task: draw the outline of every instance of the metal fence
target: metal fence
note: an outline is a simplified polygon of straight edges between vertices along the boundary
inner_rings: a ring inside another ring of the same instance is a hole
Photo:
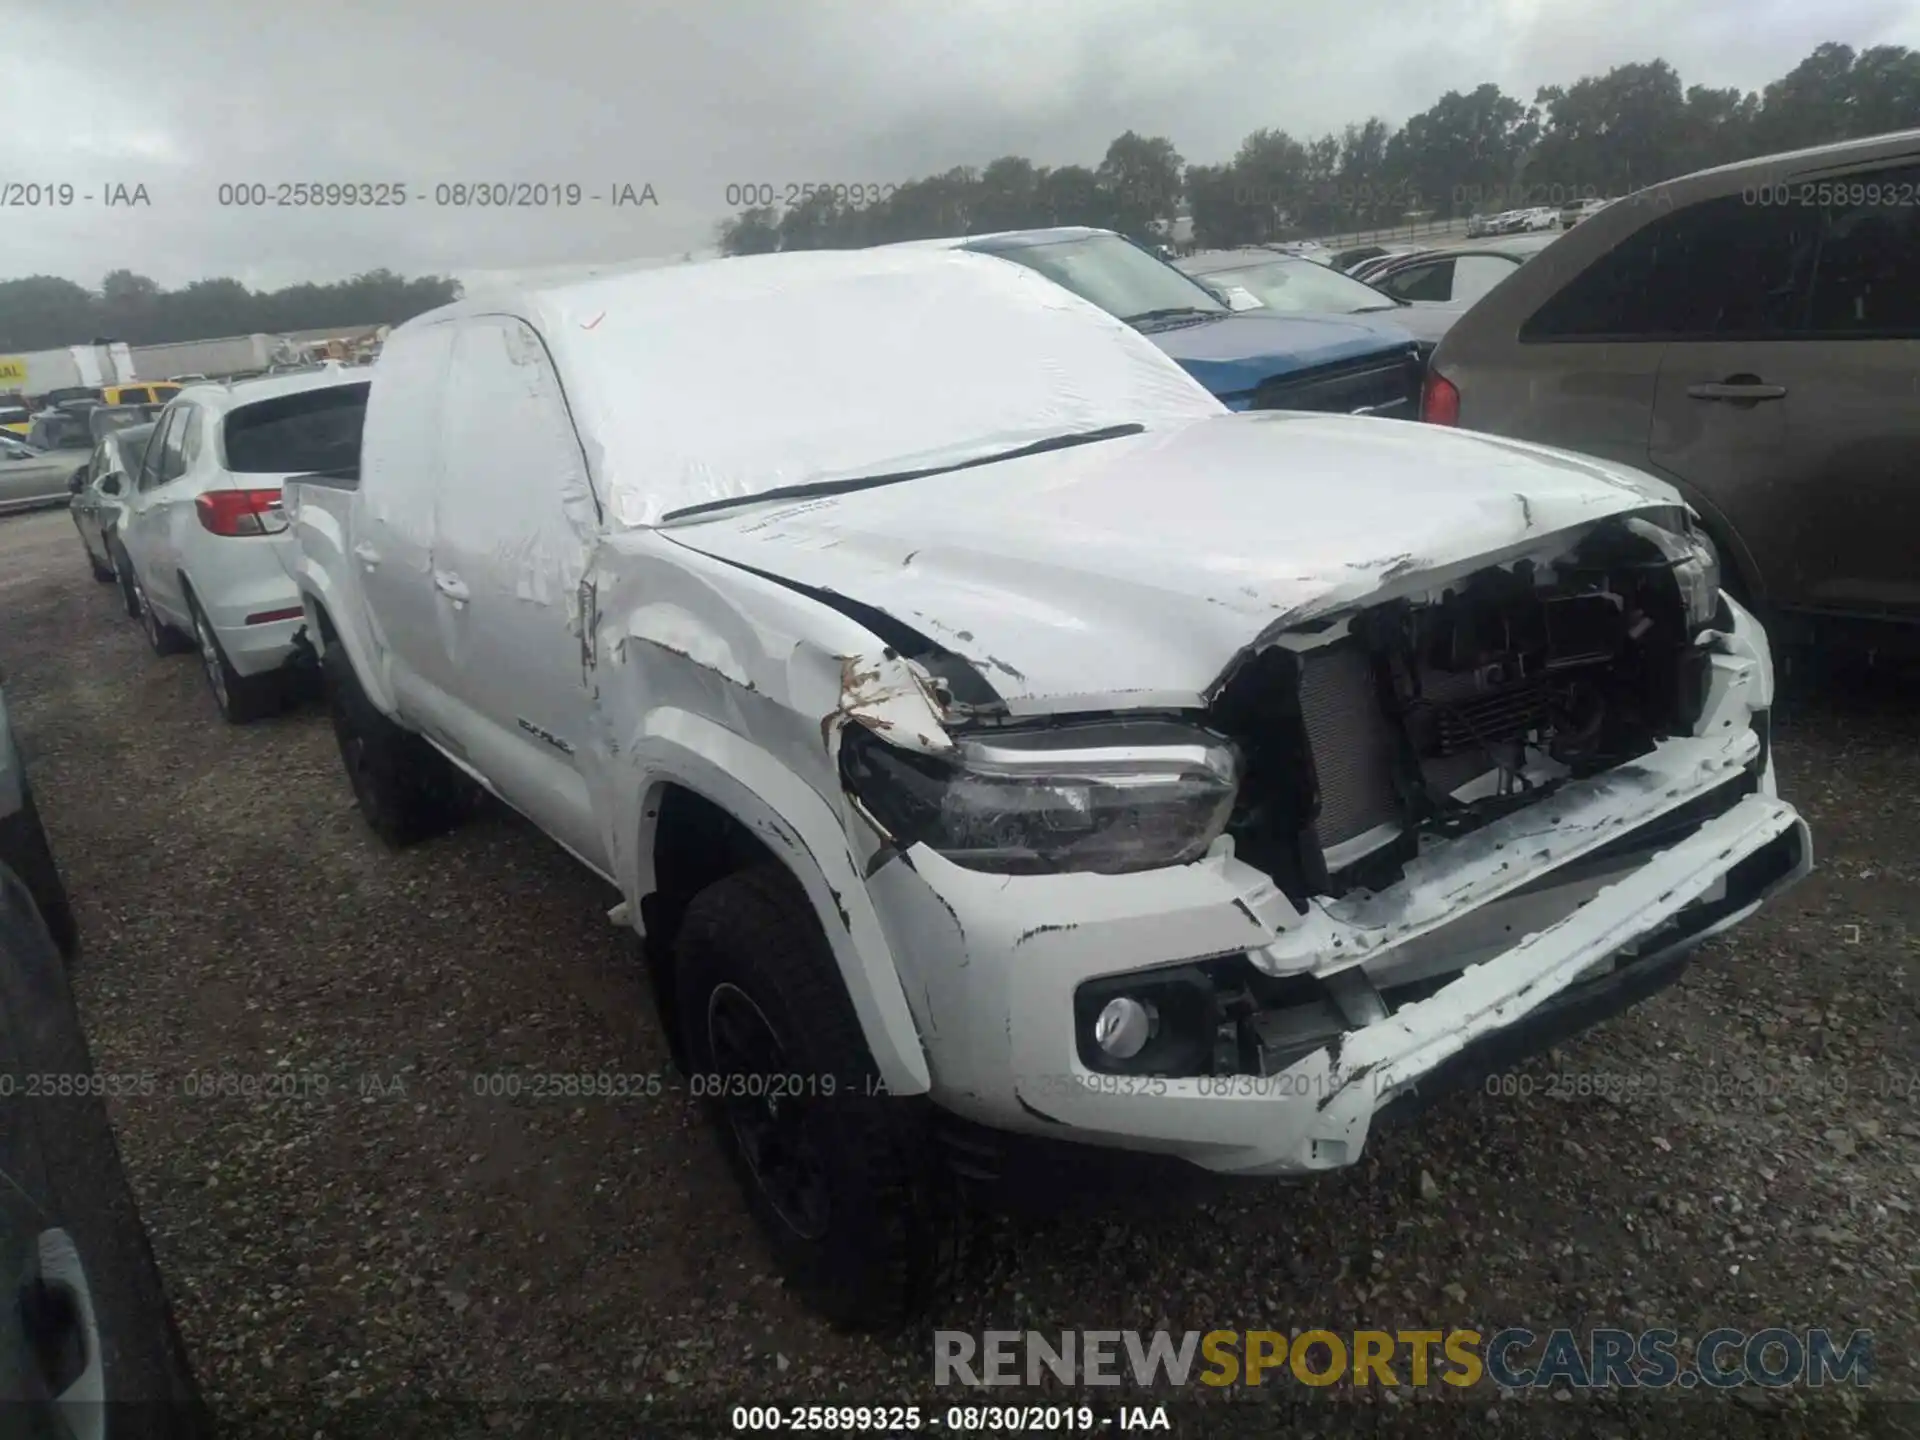
[[[1421,239],[1436,239],[1466,236],[1467,221],[1463,217],[1396,224],[1398,225],[1312,237],[1330,250],[1362,245]]]

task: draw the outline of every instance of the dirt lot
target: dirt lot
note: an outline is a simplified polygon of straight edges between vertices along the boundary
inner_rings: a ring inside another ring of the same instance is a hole
[[[322,1404],[429,1396],[478,1404],[384,1431],[451,1430],[459,1416],[515,1431],[523,1401],[620,1401],[547,1413],[606,1418],[609,1433],[719,1429],[734,1402],[952,1403],[931,1385],[931,1329],[1499,1327],[1872,1328],[1876,1370],[1868,1401],[1920,1397],[1920,744],[1920,696],[1910,682],[1859,678],[1782,707],[1775,734],[1783,788],[1815,825],[1819,869],[1811,880],[1706,952],[1679,987],[1524,1069],[1532,1095],[1457,1094],[1415,1127],[1381,1133],[1356,1169],[1307,1188],[1202,1182],[1189,1195],[1038,1218],[984,1220],[961,1290],[928,1326],[887,1340],[839,1336],[782,1292],[699,1114],[671,1081],[656,1098],[536,1102],[485,1096],[489,1076],[666,1072],[634,941],[603,918],[616,897],[517,820],[490,814],[447,839],[396,856],[374,841],[355,813],[324,717],[313,706],[246,730],[219,723],[193,658],[158,659],[87,571],[68,519],[57,512],[0,521],[0,666],[85,939],[76,985],[101,1072],[158,1076],[154,1098],[117,1100],[114,1118],[195,1365],[232,1434],[319,1434]],[[1744,1424],[1897,1433],[1920,1409],[1800,1395],[1523,1398],[1289,1389],[1299,1417],[1482,1424],[1521,1434],[1547,1419],[1600,1435]],[[1225,1425],[1179,1411],[1179,1434],[1218,1433]],[[335,1410],[330,1436],[367,1410]]]

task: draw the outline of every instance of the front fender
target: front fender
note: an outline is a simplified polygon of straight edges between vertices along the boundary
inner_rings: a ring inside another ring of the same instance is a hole
[[[687,710],[663,708],[651,711],[617,764],[608,766],[613,867],[637,924],[641,898],[655,889],[652,856],[660,793],[672,783],[694,791],[752,830],[800,881],[831,949],[882,1079],[894,1094],[924,1094],[930,1089],[930,1072],[889,945],[849,847],[843,824],[825,800],[777,757],[725,727]],[[618,842],[625,836],[636,837],[632,848]]]

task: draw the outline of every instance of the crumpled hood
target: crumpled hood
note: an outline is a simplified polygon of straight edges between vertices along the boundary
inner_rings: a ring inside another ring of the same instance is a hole
[[[755,506],[665,528],[659,533],[697,551],[875,607],[974,663],[1015,712],[1196,706],[1239,653],[1261,635],[1396,588],[1414,591],[1430,573],[1528,548],[1554,533],[1618,514],[1672,506],[1672,499],[1626,467],[1516,441],[1386,419],[1269,412],[1215,417],[1168,429],[830,497]]]
[[[1249,391],[1269,379],[1411,345],[1413,336],[1389,322],[1375,322],[1372,317],[1312,316],[1242,311],[1208,322],[1145,332],[1147,337],[1218,397]]]

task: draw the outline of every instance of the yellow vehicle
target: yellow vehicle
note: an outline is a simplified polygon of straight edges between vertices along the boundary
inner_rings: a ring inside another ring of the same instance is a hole
[[[22,437],[29,431],[31,420],[31,412],[26,407],[15,405],[0,405],[0,431],[8,432]]]
[[[107,405],[163,404],[177,395],[182,387],[171,383],[113,385],[102,387],[101,393]]]

